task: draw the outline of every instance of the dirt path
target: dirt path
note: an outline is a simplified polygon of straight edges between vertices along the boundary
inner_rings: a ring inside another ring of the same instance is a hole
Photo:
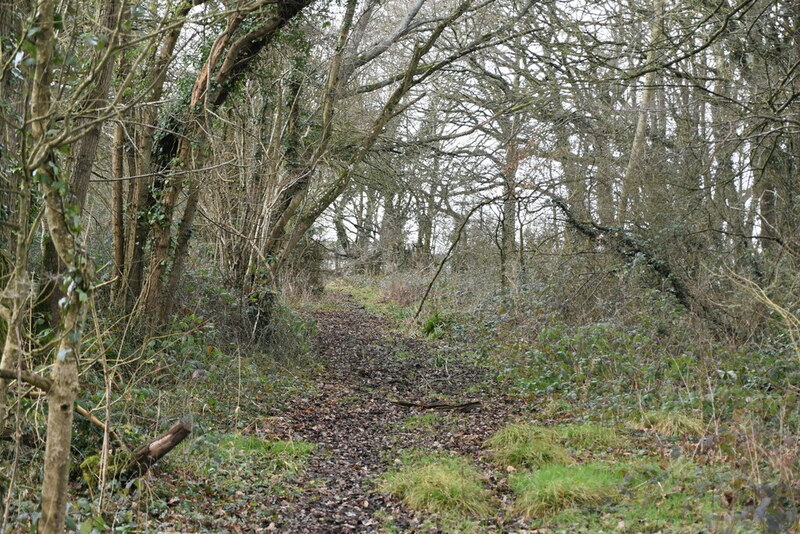
[[[316,391],[293,402],[275,429],[276,437],[314,442],[319,447],[296,484],[303,490],[293,498],[276,498],[268,504],[280,511],[280,520],[272,527],[282,532],[376,532],[389,525],[401,532],[435,531],[424,515],[410,510],[395,499],[375,492],[375,478],[393,465],[403,449],[452,450],[479,459],[483,439],[509,418],[513,407],[503,399],[482,392],[486,377],[479,367],[431,347],[426,342],[392,334],[386,322],[368,312],[347,295],[335,294],[330,297],[337,302],[336,309],[314,311],[318,332],[316,347],[324,367],[316,378]],[[392,404],[389,399],[426,401],[447,399],[451,401],[480,400],[480,406],[466,413],[425,410]],[[424,413],[449,414],[415,418],[425,423],[424,428],[414,428],[414,417]],[[497,526],[489,531],[505,530]]]

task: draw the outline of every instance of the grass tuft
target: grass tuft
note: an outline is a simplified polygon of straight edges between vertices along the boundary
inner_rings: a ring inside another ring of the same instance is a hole
[[[566,449],[557,443],[552,431],[535,425],[513,424],[504,427],[487,440],[486,444],[495,461],[500,464],[521,467],[539,467],[554,464],[565,464],[570,463],[570,458]]]
[[[482,485],[480,472],[464,458],[436,456],[426,456],[415,459],[399,470],[384,475],[379,486],[380,490],[401,498],[406,505],[417,510],[440,513],[485,516],[490,512],[490,492]]]
[[[219,450],[227,455],[229,459],[234,460],[240,456],[244,456],[257,458],[260,462],[269,464],[273,470],[281,470],[296,471],[302,464],[308,455],[314,451],[315,446],[309,442],[300,441],[264,440],[252,435],[230,434],[221,438],[219,444]]]
[[[528,517],[549,516],[574,506],[594,506],[602,504],[618,496],[623,479],[622,470],[609,465],[594,464],[573,466],[554,465],[542,468],[532,473],[520,473],[509,478],[512,488],[518,496],[515,506],[518,512]]]
[[[598,447],[605,448],[615,448],[623,446],[628,443],[626,439],[618,434],[613,428],[605,426],[593,424],[582,424],[578,425],[568,425],[557,427],[554,430],[559,440],[565,444],[576,448],[591,449]]]
[[[703,422],[699,417],[685,412],[677,411],[651,411],[641,415],[638,426],[643,429],[650,430],[662,435],[683,438],[701,435],[705,432],[705,426]]]
[[[443,312],[436,310],[423,322],[421,327],[424,334],[435,339],[442,337],[446,328],[453,322],[453,318]]]

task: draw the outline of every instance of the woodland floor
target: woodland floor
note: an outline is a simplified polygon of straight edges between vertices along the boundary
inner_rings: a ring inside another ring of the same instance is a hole
[[[206,400],[202,408],[217,414],[216,431],[207,426],[207,436],[196,432],[181,452],[171,454],[155,475],[147,510],[137,510],[151,524],[145,531],[174,532],[398,533],[413,532],[481,532],[485,533],[580,532],[756,532],[761,530],[736,523],[734,511],[725,504],[733,486],[731,472],[717,467],[711,459],[696,454],[695,441],[666,439],[630,426],[616,425],[620,444],[605,446],[580,446],[564,441],[570,465],[594,464],[625,471],[625,487],[613,504],[570,508],[560,515],[546,518],[520,515],[510,483],[516,468],[493,459],[486,449],[486,439],[515,421],[564,431],[584,424],[568,405],[556,413],[548,410],[548,399],[508,394],[488,365],[462,345],[426,338],[404,329],[345,291],[330,291],[317,306],[307,311],[315,323],[312,364],[303,371],[302,383],[282,390],[277,397],[250,395],[240,415],[238,428],[226,427],[222,416],[233,411]],[[382,477],[411,463],[415,454],[461,457],[477,468],[478,483],[489,491],[492,510],[478,517],[429,513],[412,509],[399,499],[381,491]],[[420,405],[476,403],[465,410],[404,406],[396,401]],[[260,377],[261,390],[277,377]],[[742,501],[744,511],[757,505]],[[224,391],[216,401],[223,403]]]
[[[334,293],[328,296],[335,308],[314,311],[318,333],[315,345],[324,367],[315,379],[318,387],[315,396],[299,398],[273,427],[273,438],[309,441],[318,445],[297,482],[305,490],[294,499],[275,498],[268,504],[281,510],[273,528],[288,532],[375,532],[387,527],[402,532],[436,531],[425,514],[408,509],[397,500],[375,491],[375,479],[398,461],[402,450],[452,451],[478,458],[485,438],[510,419],[512,412],[522,409],[507,398],[484,391],[484,370],[461,359],[434,354],[425,341],[406,337],[392,331],[385,321],[369,312],[349,295]],[[424,409],[393,404],[393,399],[424,404],[440,401],[456,404],[466,401],[479,401],[478,406],[468,411]],[[407,424],[408,418],[423,412],[444,414],[422,431]],[[501,526],[502,515],[498,515],[494,530],[507,532],[509,525]],[[497,486],[497,479],[490,475],[485,482]]]
[[[161,532],[276,532],[299,533],[378,532],[472,532],[472,520],[451,520],[408,508],[399,499],[378,491],[380,476],[405,462],[407,452],[454,453],[479,463],[484,483],[498,498],[497,507],[511,492],[497,467],[483,461],[485,439],[527,406],[492,390],[492,381],[486,376],[487,370],[434,341],[403,333],[389,321],[366,309],[352,295],[332,290],[314,309],[306,311],[315,320],[314,365],[304,371],[303,386],[290,391],[279,405],[267,403],[246,417],[251,420],[234,435],[253,436],[268,443],[311,443],[314,449],[283,475],[274,463],[253,464],[247,451],[232,461],[213,451],[212,467],[197,467],[206,452],[198,444],[209,438],[198,435],[155,473],[155,488],[150,490],[163,505],[144,514],[151,526]],[[479,519],[481,532],[518,532],[523,525],[499,510],[495,517]],[[391,401],[456,403],[479,401],[467,411],[401,406]],[[209,443],[215,451],[227,443],[223,436]],[[261,400],[252,399],[251,407]]]

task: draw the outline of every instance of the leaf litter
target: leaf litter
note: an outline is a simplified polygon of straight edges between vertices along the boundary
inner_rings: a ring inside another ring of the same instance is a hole
[[[400,532],[436,532],[437,528],[428,514],[409,509],[396,498],[380,493],[376,488],[377,478],[398,463],[403,452],[417,450],[446,451],[481,458],[484,440],[523,408],[501,395],[491,398],[482,393],[466,395],[466,391],[484,391],[480,386],[488,380],[485,370],[472,362],[452,357],[445,366],[437,359],[430,342],[393,333],[386,321],[368,312],[347,295],[334,294],[338,308],[312,311],[317,323],[316,351],[323,364],[312,395],[295,398],[270,430],[275,439],[302,440],[316,444],[318,449],[295,482],[302,491],[292,497],[276,496],[266,503],[277,510],[279,518],[270,526],[271,530],[300,533],[341,532],[377,532],[389,527]],[[480,401],[466,413],[419,409],[393,403],[397,398],[424,405],[446,400],[454,402]],[[421,431],[404,424],[410,417],[431,413],[431,427]],[[499,511],[496,518],[484,520],[485,531],[508,531],[508,525],[502,526],[505,514]],[[487,475],[485,483],[496,486],[498,477]],[[507,494],[508,488],[493,488]],[[492,466],[483,471],[492,473]]]

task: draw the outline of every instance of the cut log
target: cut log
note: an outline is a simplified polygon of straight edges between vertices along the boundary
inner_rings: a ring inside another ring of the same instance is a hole
[[[141,446],[135,450],[130,464],[122,478],[126,480],[134,479],[142,475],[155,463],[179,444],[191,433],[192,427],[190,418],[184,418],[174,424],[163,434],[148,443]]]
[[[184,440],[191,432],[192,426],[190,418],[186,417],[172,425],[165,433],[135,450],[132,454],[128,453],[129,449],[120,435],[83,407],[76,403],[75,407],[76,411],[94,425],[103,430],[108,430],[110,436],[124,452],[132,455],[126,466],[112,477],[129,481],[133,480],[144,474],[156,462]],[[26,371],[15,370],[0,370],[0,378],[11,380],[19,379],[47,393],[52,386],[52,380],[39,374]],[[0,427],[0,440],[8,440],[13,438],[13,430]]]

